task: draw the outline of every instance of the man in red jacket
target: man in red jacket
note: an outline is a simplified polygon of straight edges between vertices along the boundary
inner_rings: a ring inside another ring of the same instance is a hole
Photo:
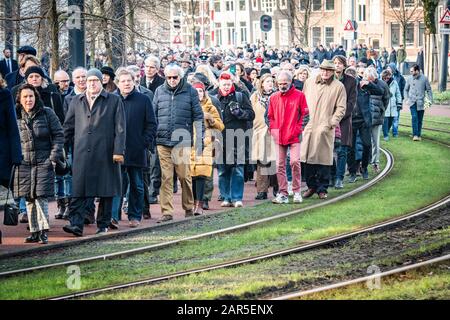
[[[290,164],[292,168],[292,172],[294,199],[294,203],[302,203],[302,197],[300,192],[301,182],[300,149],[301,136],[304,123],[307,119],[308,113],[308,108],[304,94],[292,85],[292,74],[288,71],[282,71],[278,74],[277,79],[279,92],[272,95],[270,99],[268,111],[269,129],[276,145],[277,155],[276,161],[277,169],[277,176],[279,187],[279,194],[271,201],[276,204],[289,203],[288,196],[286,170],[286,160],[288,149],[290,152]]]

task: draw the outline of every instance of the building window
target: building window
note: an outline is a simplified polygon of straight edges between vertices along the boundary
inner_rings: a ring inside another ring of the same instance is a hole
[[[222,39],[222,34],[221,23],[216,23],[215,25],[216,41],[218,45],[222,45],[223,44]]]
[[[361,21],[366,21],[366,6],[365,4],[361,4],[357,7],[359,8],[358,13],[358,20]]]
[[[287,0],[279,0],[279,9],[286,9],[287,7]]]
[[[256,43],[259,40],[261,40],[261,36],[260,23],[259,21],[253,21],[253,37],[252,42]]]
[[[299,0],[300,4],[299,3],[300,11],[305,11],[306,9],[307,0]]]
[[[378,50],[380,49],[380,41],[377,39],[373,39],[372,41],[372,45],[373,49]]]
[[[175,3],[174,6],[174,16],[180,16],[182,15],[181,4],[179,3]]]
[[[214,8],[215,12],[220,12],[221,6],[221,1],[215,1],[214,4]]]
[[[330,11],[334,11],[334,9],[335,1],[333,0],[325,0],[325,9]]]
[[[246,0],[239,0],[239,10],[241,11],[245,11],[246,9]]]
[[[262,0],[261,3],[261,10],[269,14],[273,13],[274,5],[274,0]]]
[[[399,46],[400,42],[400,25],[398,24],[391,24],[391,45],[392,47],[397,46]]]
[[[240,38],[242,43],[245,42],[247,42],[247,29],[246,22],[240,22]]]
[[[230,45],[235,43],[235,28],[234,23],[227,23],[227,27],[228,43]]]
[[[419,46],[423,46],[424,44],[425,27],[425,25],[422,21],[419,25]]]
[[[334,27],[325,27],[325,46],[328,47],[330,46],[330,43],[334,42]]]
[[[415,3],[415,0],[404,0],[405,7],[414,7]]]
[[[288,20],[284,19],[283,20],[279,20],[279,44],[282,46],[288,46],[289,44],[289,39],[288,24]]]
[[[234,11],[234,0],[232,1],[226,1],[226,11]]]
[[[322,5],[321,0],[312,0],[312,9],[313,11],[317,11],[321,10]]]
[[[312,42],[313,46],[319,46],[317,45],[321,44],[321,28],[319,27],[313,27],[312,30]]]
[[[258,10],[258,0],[252,0],[252,9],[254,10]]]
[[[414,24],[412,23],[408,24],[407,24],[406,28],[406,32],[405,36],[406,36],[405,40],[405,44],[408,46],[413,46],[414,44]]]
[[[400,0],[391,0],[390,3],[390,7],[393,8],[399,8],[400,6]]]

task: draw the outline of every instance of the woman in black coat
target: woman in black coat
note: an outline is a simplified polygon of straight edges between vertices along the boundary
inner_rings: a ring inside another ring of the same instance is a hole
[[[54,163],[61,160],[63,156],[63,147],[64,139],[62,127],[57,117],[52,109],[43,106],[36,88],[29,84],[24,84],[18,90],[16,102],[17,118],[23,155],[22,163],[15,169],[14,184],[14,197],[24,197],[26,201],[27,211],[31,236],[25,239],[26,243],[40,242],[45,245],[48,241],[47,233],[49,228],[48,211],[48,197],[54,196]]]
[[[6,82],[0,77],[0,155],[0,184],[8,188],[12,165],[20,165],[22,158],[22,154],[21,150],[20,137],[16,121],[16,115],[12,97],[10,92],[6,87]]]

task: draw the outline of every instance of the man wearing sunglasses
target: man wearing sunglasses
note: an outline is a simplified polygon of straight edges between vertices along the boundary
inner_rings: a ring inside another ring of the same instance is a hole
[[[153,105],[158,125],[156,140],[161,169],[161,178],[160,201],[162,216],[158,222],[169,221],[173,219],[173,182],[174,168],[180,182],[182,190],[182,205],[186,217],[193,216],[194,201],[190,171],[190,163],[191,147],[194,140],[196,146],[202,146],[202,139],[204,130],[203,113],[199,101],[198,92],[184,79],[184,70],[176,64],[170,64],[165,67],[164,73],[166,77],[165,83],[156,89],[153,101]],[[198,149],[197,154],[202,152]]]
[[[63,99],[72,92],[73,88],[70,84],[70,79],[68,73],[63,70],[59,70],[55,72],[54,77],[54,82],[56,86],[57,84],[60,93]]]

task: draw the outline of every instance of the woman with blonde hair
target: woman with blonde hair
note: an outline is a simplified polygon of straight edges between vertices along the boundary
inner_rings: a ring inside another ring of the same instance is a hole
[[[196,69],[196,73],[200,73],[206,76],[211,84],[215,87],[213,88],[217,88],[219,84],[214,74],[208,65],[201,64],[199,65],[198,65]]]
[[[203,142],[204,146],[202,154],[200,156],[196,156],[196,147],[195,142],[192,148],[190,165],[194,198],[194,215],[199,215],[203,214],[203,202],[205,190],[205,186],[206,178],[212,176],[214,152],[214,143],[215,139],[214,132],[216,130],[221,132],[225,128],[217,108],[213,104],[202,82],[195,82],[191,85],[197,90],[204,117],[205,131]],[[194,129],[194,137],[195,135],[195,127]]]
[[[269,186],[273,186],[274,190],[274,194],[276,194],[278,187],[276,180],[276,173],[274,147],[271,136],[268,131],[268,126],[266,122],[265,116],[269,103],[269,98],[274,92],[274,81],[270,73],[265,73],[256,83],[256,90],[251,96],[250,101],[255,114],[255,118],[253,122],[252,148],[251,153],[251,160],[257,163],[257,173],[256,177],[257,193],[256,200],[266,200]]]

